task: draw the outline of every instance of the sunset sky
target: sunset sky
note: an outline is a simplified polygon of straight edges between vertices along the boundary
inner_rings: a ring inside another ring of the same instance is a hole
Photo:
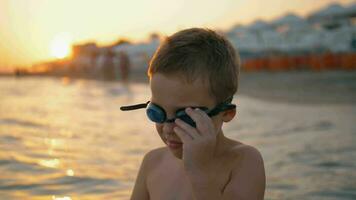
[[[270,20],[283,15],[288,12],[293,12],[298,15],[305,16],[314,11],[331,3],[336,2],[346,5],[356,1],[353,0],[260,0],[130,0],[13,0],[0,0],[0,71],[8,70],[18,65],[29,65],[33,63],[65,56],[69,43],[79,43],[87,41],[95,41],[100,45],[110,44],[122,37],[135,41],[145,41],[150,33],[157,32],[164,34],[170,34],[180,29],[195,26],[226,30],[236,24],[247,24],[257,19]]]

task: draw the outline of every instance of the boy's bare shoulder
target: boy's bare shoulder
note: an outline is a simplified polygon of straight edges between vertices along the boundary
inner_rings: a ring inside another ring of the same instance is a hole
[[[143,161],[145,165],[148,169],[149,168],[156,166],[162,159],[166,154],[167,152],[167,147],[160,147],[162,148],[158,148],[148,151],[144,157]]]
[[[164,156],[167,152],[167,147],[162,147],[154,149],[153,149],[146,153],[145,157],[148,159],[152,160],[153,158],[154,160],[162,158],[162,156]]]
[[[258,149],[250,145],[245,144],[238,142],[233,146],[232,151],[236,154],[240,156],[246,156],[251,157],[249,156],[256,157],[261,156],[261,154]]]
[[[231,179],[224,192],[226,196],[234,197],[238,197],[242,199],[263,199],[265,188],[265,184],[266,180],[265,175],[264,165],[262,156],[258,149],[252,146],[241,143],[237,143],[239,144],[234,145],[230,152],[233,157],[235,161],[234,166],[231,172]]]
[[[242,165],[246,164],[251,165],[251,164],[255,165],[256,164],[260,165],[262,164],[263,166],[263,161],[262,156],[259,150],[256,148],[250,145],[245,144],[238,142],[236,142],[236,143],[231,150],[232,155],[239,161],[238,164],[238,165]]]

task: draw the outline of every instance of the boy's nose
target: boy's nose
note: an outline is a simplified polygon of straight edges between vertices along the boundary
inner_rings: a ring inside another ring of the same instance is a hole
[[[174,132],[173,130],[176,125],[174,122],[164,122],[163,125],[163,132],[166,134],[173,134]]]

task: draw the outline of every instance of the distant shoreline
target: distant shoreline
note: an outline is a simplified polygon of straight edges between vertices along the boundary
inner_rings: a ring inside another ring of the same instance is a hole
[[[319,72],[311,71],[297,71],[275,72],[249,72],[241,71],[240,76],[239,89],[237,94],[245,95],[254,98],[262,99],[273,102],[284,102],[298,104],[356,104],[356,71],[340,71],[335,70],[331,71],[323,71]],[[139,75],[131,79],[131,82],[149,83],[147,76]]]
[[[350,105],[356,104],[356,71],[324,71],[320,72],[306,71],[271,72],[248,72],[242,71],[240,75],[239,90],[237,94],[245,95],[254,98],[256,98],[273,102],[282,102],[298,104],[345,104]],[[132,83],[141,83],[148,84],[148,78],[145,71],[132,71],[130,81]],[[35,77],[52,77],[45,75],[25,75],[18,78]],[[1,74],[0,77],[17,77],[13,75],[8,75]],[[75,79],[86,79],[85,77],[79,78],[72,78]]]
[[[356,104],[356,71],[325,71],[321,72],[299,71],[294,72],[260,72],[248,73],[242,72],[240,76],[240,87],[238,93],[252,97],[275,102],[287,102],[299,104]]]

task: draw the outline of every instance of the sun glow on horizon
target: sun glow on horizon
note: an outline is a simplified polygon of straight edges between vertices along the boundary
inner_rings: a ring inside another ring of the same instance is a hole
[[[52,41],[50,47],[51,55],[58,59],[62,59],[69,56],[71,53],[71,39],[69,34],[65,33],[61,33],[61,34],[56,35]]]
[[[153,32],[163,36],[167,36],[185,28],[198,27],[209,28],[223,32],[228,31],[238,25],[247,25],[259,19],[268,22],[283,16],[287,13],[293,13],[299,16],[304,17],[327,6],[332,3],[338,3],[343,6],[350,5],[356,0],[300,0],[296,1],[274,0],[269,1],[257,0],[246,1],[240,0],[202,0],[186,1],[168,0],[164,1],[158,0],[147,1],[143,0],[124,1],[112,0],[103,1],[97,0],[90,1],[80,0],[41,1],[37,0],[0,0],[0,71],[6,71],[11,72],[19,66],[30,67],[35,64],[54,59],[64,59],[72,56],[71,47],[73,43],[81,44],[89,42],[95,42],[100,46],[110,46],[122,38],[126,38],[135,43],[145,43]],[[86,9],[81,9],[78,15],[78,8],[83,8],[84,4]]]

